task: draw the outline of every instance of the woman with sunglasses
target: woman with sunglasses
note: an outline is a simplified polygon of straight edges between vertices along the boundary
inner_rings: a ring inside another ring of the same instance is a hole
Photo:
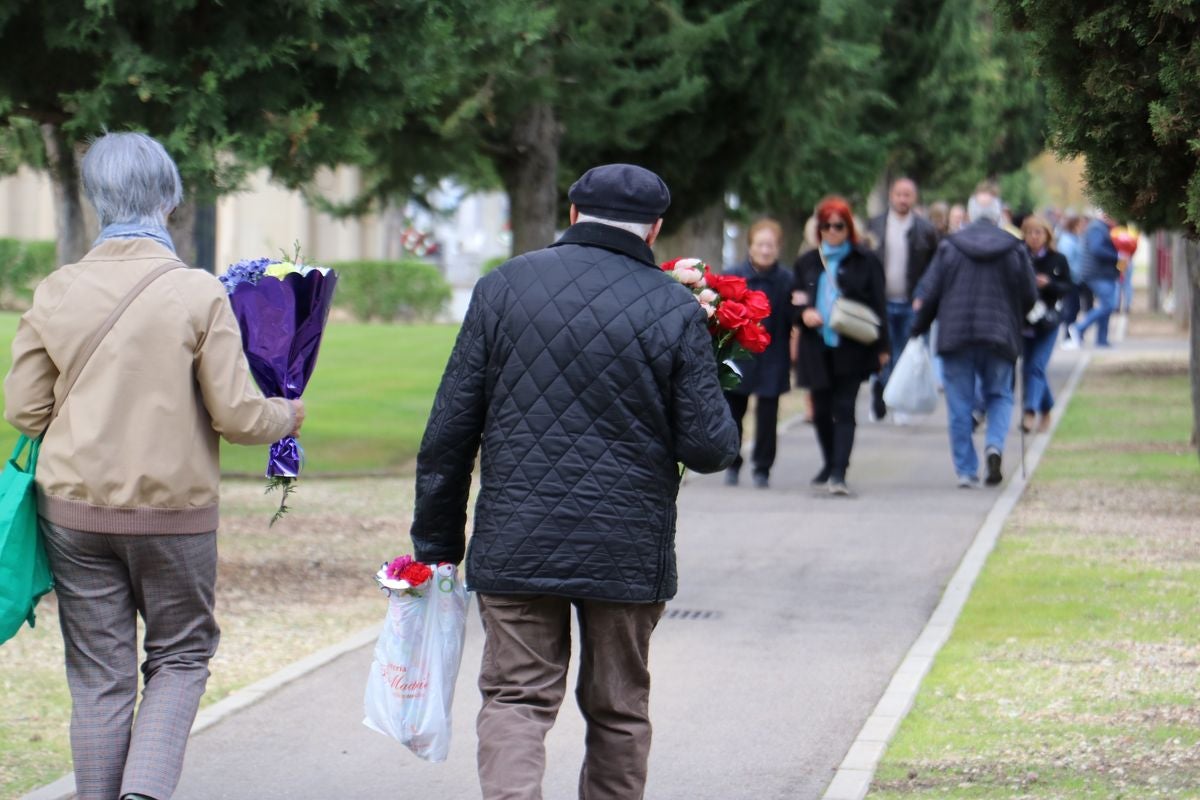
[[[794,265],[796,289],[797,325],[801,329],[797,361],[797,382],[810,390],[813,399],[814,425],[823,460],[822,470],[811,480],[814,487],[825,488],[832,495],[849,496],[846,478],[855,432],[855,406],[860,385],[888,362],[889,345],[886,325],[880,328],[878,339],[867,346],[837,333],[827,324],[838,296],[870,306],[881,320],[886,319],[885,273],[879,260],[869,249],[860,246],[851,208],[845,199],[835,196],[823,199],[816,208],[818,248],[803,254]]]

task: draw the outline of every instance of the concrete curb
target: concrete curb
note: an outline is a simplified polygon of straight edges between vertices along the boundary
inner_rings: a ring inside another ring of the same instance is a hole
[[[1044,435],[1037,436],[1025,456],[1026,474],[1015,473],[1009,480],[976,535],[928,622],[904,658],[875,708],[852,744],[821,800],[863,800],[866,796],[883,754],[915,700],[917,693],[937,654],[948,639],[971,591],[1009,515],[1021,497],[1055,431],[1091,359],[1091,353],[1083,352],[1052,414],[1051,429]]]
[[[257,682],[234,692],[222,700],[201,710],[198,714],[191,730],[192,736],[216,724],[225,718],[261,700],[268,695],[340,657],[375,641],[381,629],[381,625],[374,625],[358,631],[340,642],[316,652],[293,663]],[[41,787],[23,796],[20,800],[70,800],[75,797],[75,783],[73,773],[69,773],[52,783]]]

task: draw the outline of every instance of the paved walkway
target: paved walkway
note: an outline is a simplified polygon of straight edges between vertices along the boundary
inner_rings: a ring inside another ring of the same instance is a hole
[[[784,434],[770,491],[724,487],[720,475],[691,478],[681,494],[678,541],[681,589],[652,641],[654,740],[647,797],[656,800],[736,799],[811,800],[819,798],[905,653],[926,623],[944,587],[997,497],[996,490],[964,491],[955,487],[943,414],[909,427],[862,422],[848,481],[858,496],[847,500],[811,491],[807,483],[818,467],[813,430],[799,423]],[[422,763],[401,746],[362,727],[362,693],[372,648],[357,649],[194,736],[176,800],[321,800],[412,795],[462,800],[480,797],[475,775],[473,719],[480,703],[474,685],[480,658],[481,635],[477,615],[472,609],[455,710],[455,741],[447,764]],[[583,740],[583,723],[570,695],[548,740],[547,799],[574,798]],[[1079,354],[1058,351],[1052,364],[1052,384],[1061,389]],[[1006,474],[1020,469],[1016,427],[1005,456]]]

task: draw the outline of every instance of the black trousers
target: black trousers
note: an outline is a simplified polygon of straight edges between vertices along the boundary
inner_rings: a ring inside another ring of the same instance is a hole
[[[751,458],[755,473],[768,475],[775,461],[777,452],[777,428],[779,405],[779,398],[756,396],[755,439]],[[739,433],[739,445],[742,440],[743,419],[748,409],[749,396],[726,391],[725,396]],[[739,471],[744,461],[740,453],[730,467]]]
[[[834,376],[832,387],[811,390],[813,405],[813,424],[824,461],[824,466],[828,468],[833,479],[844,480],[849,464],[856,429],[855,406],[860,384],[857,378]]]

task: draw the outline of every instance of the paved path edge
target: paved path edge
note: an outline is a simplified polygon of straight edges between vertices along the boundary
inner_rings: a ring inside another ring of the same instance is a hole
[[[1049,431],[1037,436],[1025,454],[1025,473],[1014,472],[1003,489],[948,584],[938,605],[924,628],[898,667],[884,693],[852,744],[821,800],[863,800],[869,791],[874,775],[888,745],[912,706],[923,681],[937,654],[948,639],[979,575],[999,536],[1008,517],[1020,499],[1054,434],[1091,360],[1091,354],[1084,352],[1081,356],[1055,406]]]
[[[235,691],[225,698],[203,709],[198,713],[191,730],[191,736],[212,726],[229,716],[254,704],[296,680],[303,677],[342,656],[374,642],[378,637],[382,622],[360,630],[335,644],[311,654],[250,685]],[[51,783],[36,789],[20,798],[20,800],[70,800],[75,797],[76,791],[73,771]]]

